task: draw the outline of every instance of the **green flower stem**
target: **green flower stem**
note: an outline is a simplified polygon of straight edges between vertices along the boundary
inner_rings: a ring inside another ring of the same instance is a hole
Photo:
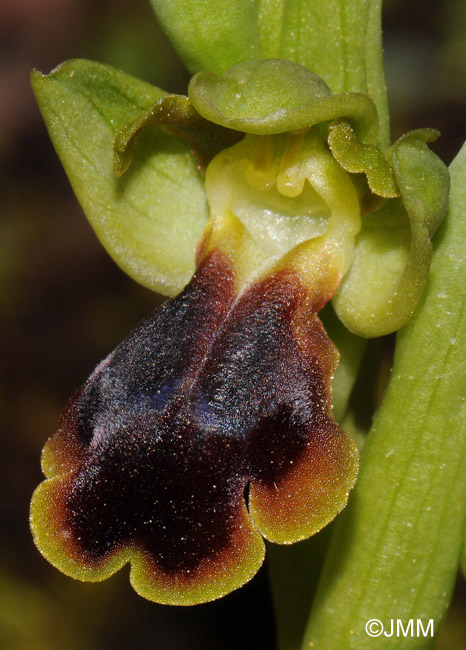
[[[267,544],[267,558],[276,618],[277,639],[280,650],[299,650],[307,621],[308,615],[317,586],[334,524],[332,523],[318,534],[305,541],[289,546]],[[332,386],[334,417],[340,424],[347,413],[349,398],[356,382],[368,341],[352,334],[340,323],[330,303],[319,313],[328,334],[339,350],[340,358]],[[352,432],[343,427],[350,436]]]
[[[305,629],[310,607],[318,584],[320,574],[333,527],[332,523],[315,536],[291,546],[267,544],[267,560],[272,590],[272,595],[276,614],[275,621],[278,649],[283,650],[299,650]]]
[[[340,357],[332,386],[332,394],[333,412],[335,419],[340,425],[347,412],[350,395],[356,382],[366,348],[367,340],[353,334],[346,329],[336,315],[331,305],[329,303],[319,316],[323,322],[327,333],[338,349]]]
[[[431,618],[437,633],[448,605],[460,557],[466,513],[466,399],[466,367],[464,363],[466,344],[466,321],[464,307],[466,300],[466,255],[464,245],[466,238],[466,188],[464,184],[466,169],[466,145],[451,166],[452,186],[449,216],[439,232],[427,292],[416,315],[399,333],[393,373],[384,401],[363,452],[359,478],[347,508],[337,522],[302,648],[371,648],[431,648],[435,640],[430,637],[369,637],[365,630],[366,621],[376,618],[389,627],[391,619],[401,619],[406,625],[410,619],[421,619],[425,626]]]

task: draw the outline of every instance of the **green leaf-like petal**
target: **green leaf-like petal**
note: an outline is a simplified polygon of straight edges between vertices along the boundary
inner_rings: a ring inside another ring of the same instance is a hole
[[[466,411],[464,399],[466,392],[466,327],[464,306],[466,302],[466,221],[464,217],[466,209],[466,144],[451,166],[452,186],[449,214],[439,233],[427,291],[415,316],[398,335],[394,367],[384,401],[363,451],[359,478],[349,505],[338,521],[314,606],[303,648],[344,648],[350,650],[382,649],[426,650],[433,647],[434,640],[430,635],[389,636],[390,619],[401,620],[405,627],[410,620],[421,619],[424,627],[433,618],[434,634],[438,633],[455,582],[466,518]],[[372,618],[378,618],[389,629],[375,640],[367,635],[365,624]]]
[[[282,59],[268,59],[259,61],[247,61],[234,66],[220,77],[209,72],[201,72],[194,76],[189,85],[188,94],[195,108],[206,119],[229,128],[256,134],[273,134],[297,130],[339,117],[345,117],[349,119],[361,140],[372,142],[377,138],[378,122],[375,104],[365,95],[354,93],[344,93],[334,96],[321,78],[303,66]]]
[[[202,70],[209,70],[220,74],[238,62],[260,57],[255,3],[248,0],[149,0],[160,23],[172,42],[182,60],[192,73]]]
[[[370,337],[383,335],[398,330],[412,315],[425,287],[432,253],[431,236],[445,215],[448,203],[449,177],[447,168],[427,147],[426,142],[435,138],[438,132],[426,129],[406,134],[393,145],[393,169],[402,200],[395,199],[373,214],[365,217],[356,247],[353,263],[334,298],[333,303],[339,317],[350,330],[362,336]]]
[[[357,240],[352,264],[333,299],[333,304],[336,312],[347,328],[360,336],[370,337],[385,334],[397,327],[393,320],[400,314],[393,307],[393,298],[399,295],[399,284],[407,265],[410,251],[410,234],[409,219],[400,200],[392,200],[374,213],[363,216],[363,226]],[[430,261],[430,242],[426,261],[427,269]],[[406,320],[408,316],[404,314],[402,319]]]
[[[115,156],[114,163],[114,172],[119,178],[129,167],[133,154],[135,137],[147,126],[159,126],[170,135],[174,135],[188,142],[193,149],[192,153],[196,156],[199,167],[205,170],[206,166],[214,156],[222,150],[238,141],[241,136],[236,132],[217,125],[202,118],[193,107],[188,97],[181,95],[168,95],[161,98],[147,109],[141,112],[137,119],[133,119],[124,126],[118,133],[115,140],[114,149]]]
[[[359,142],[351,126],[347,120],[340,119],[333,122],[329,125],[329,131],[328,144],[335,158],[345,170],[351,173],[362,173],[366,174],[368,185],[373,193],[383,198],[393,198],[400,195],[392,169],[381,151],[376,145]]]
[[[131,170],[120,180],[113,175],[113,145],[116,134],[126,124],[167,93],[108,66],[86,60],[72,60],[61,65],[48,76],[34,71],[31,82],[52,140],[76,194],[99,239],[117,263],[138,282],[165,295],[175,295],[189,280],[194,269],[195,248],[207,219],[207,208],[203,184],[187,144],[168,135],[156,127],[146,130],[137,141]]]

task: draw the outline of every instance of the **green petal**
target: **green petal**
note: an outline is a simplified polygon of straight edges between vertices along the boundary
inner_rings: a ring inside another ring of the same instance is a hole
[[[260,57],[257,29],[255,3],[242,0],[174,0],[149,0],[160,23],[172,42],[181,59],[192,73],[202,70],[209,70],[220,74],[240,61]]]
[[[402,199],[402,203],[397,199],[391,201],[379,210],[363,219],[363,227],[359,236],[352,265],[335,296],[333,302],[336,312],[348,329],[361,336],[371,337],[384,335],[399,329],[412,315],[421,296],[427,280],[432,253],[431,236],[445,215],[448,199],[449,179],[447,167],[427,148],[426,142],[433,139],[437,133],[431,130],[422,130],[406,134],[393,145],[393,168]]]
[[[260,61],[247,61],[234,66],[220,77],[209,72],[201,72],[194,76],[189,85],[188,94],[196,110],[205,118],[217,124],[244,132],[265,135],[297,130],[338,117],[348,117],[361,140],[372,142],[376,140],[378,128],[377,112],[373,103],[367,96],[355,93],[346,93],[332,96],[330,90],[320,77],[302,66],[285,60],[268,59]]]
[[[34,71],[31,82],[52,140],[79,201],[97,235],[114,260],[135,280],[152,289],[166,295],[176,294],[189,280],[194,269],[195,248],[207,219],[207,209],[203,181],[198,172],[188,144],[170,136],[155,127],[144,132],[136,143],[132,168],[121,180],[113,174],[113,145],[116,134],[129,121],[137,119],[142,112],[167,93],[110,67],[90,61],[72,60],[61,65],[48,76]]]
[[[125,124],[116,137],[114,147],[114,172],[119,178],[129,168],[133,154],[135,137],[147,126],[158,126],[163,127],[164,131],[187,141],[194,150],[199,167],[204,169],[213,157],[222,150],[238,141],[240,136],[237,132],[229,130],[208,121],[201,117],[193,107],[188,97],[180,95],[168,95],[161,98],[146,110],[142,111],[138,117]]]
[[[328,144],[335,158],[345,170],[351,173],[365,173],[369,187],[373,193],[385,198],[393,198],[400,195],[393,171],[379,148],[372,144],[360,143],[356,135],[347,120],[340,119],[333,122],[329,125],[329,131]]]

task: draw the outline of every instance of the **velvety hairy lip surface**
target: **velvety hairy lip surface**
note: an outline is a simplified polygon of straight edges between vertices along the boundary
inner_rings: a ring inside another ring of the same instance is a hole
[[[250,580],[264,559],[263,536],[280,543],[290,543],[309,536],[329,522],[345,504],[356,474],[358,456],[353,444],[331,419],[330,381],[338,356],[316,316],[309,313],[309,297],[296,271],[280,271],[236,296],[233,270],[227,257],[215,249],[207,255],[190,284],[181,294],[143,321],[111,355],[104,360],[66,406],[57,430],[44,449],[43,466],[47,480],[39,486],[33,498],[31,521],[36,543],[45,557],[65,573],[84,580],[102,580],[130,561],[132,584],[141,595],[154,601],[175,604],[194,604],[219,597]],[[249,485],[249,511],[244,497]]]

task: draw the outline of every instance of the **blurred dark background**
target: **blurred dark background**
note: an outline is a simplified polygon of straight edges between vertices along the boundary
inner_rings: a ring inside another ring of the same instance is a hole
[[[39,463],[41,447],[54,429],[62,405],[96,365],[160,299],[133,282],[114,265],[96,239],[77,204],[49,140],[29,85],[29,71],[34,67],[46,72],[68,57],[90,58],[111,64],[173,92],[184,92],[188,76],[158,27],[146,0],[0,0],[0,352],[1,356],[0,419],[0,650],[146,650],[226,650],[274,647],[274,631],[266,568],[246,587],[215,603],[186,609],[157,606],[138,597],[129,586],[126,569],[103,584],[82,584],[66,578],[46,563],[33,545],[27,523],[30,495],[42,478]],[[443,135],[433,147],[448,164],[466,138],[466,2],[462,0],[386,0],[384,30],[387,76],[394,138],[406,130],[427,126],[439,128]],[[464,581],[459,580],[453,604],[436,650],[459,650],[466,646]]]

